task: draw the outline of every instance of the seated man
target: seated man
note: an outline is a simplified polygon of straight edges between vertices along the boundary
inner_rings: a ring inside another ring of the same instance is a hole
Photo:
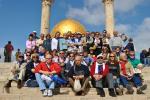
[[[32,71],[32,69],[36,67],[40,62],[39,59],[39,55],[36,53],[34,53],[33,55],[32,53],[31,60],[28,64],[27,62],[26,68],[25,79],[26,81],[24,86],[31,87],[37,87],[38,85],[36,80],[35,75]]]
[[[107,75],[109,70],[107,65],[106,67],[102,56],[103,55],[99,55],[97,56],[97,60],[91,67],[91,75],[95,82],[95,87],[97,88],[97,92],[99,93],[101,97],[105,97],[105,93],[103,89],[103,84],[102,84],[105,79],[106,75]]]
[[[89,77],[90,73],[88,67],[82,64],[81,65],[82,59],[82,57],[80,56],[76,56],[75,58],[75,62],[73,66],[73,68],[72,66],[68,74],[69,80],[70,85],[72,86],[74,91],[76,94],[77,95],[85,95],[87,87],[89,83]],[[77,91],[74,87],[74,86],[78,84],[75,84],[76,79],[77,80],[80,81],[81,85],[80,83],[81,87],[81,89]]]
[[[11,68],[11,72],[8,78],[8,82],[6,83],[4,87],[7,88],[11,87],[11,82],[13,81],[17,81],[17,88],[21,88],[22,87],[22,83],[25,76],[25,72],[26,68],[25,65],[26,67],[26,62],[24,60],[24,55],[22,54],[20,54],[17,62],[15,62],[13,66]]]
[[[55,88],[55,82],[52,77],[54,76],[58,76],[56,75],[60,74],[61,70],[61,68],[57,63],[53,62],[52,61],[52,55],[48,54],[45,56],[46,61],[44,62],[42,62],[33,69],[32,68],[32,72],[34,72],[36,77],[36,79],[39,85],[40,90],[43,92],[43,96],[53,96],[52,90]],[[48,85],[48,90],[47,88]]]

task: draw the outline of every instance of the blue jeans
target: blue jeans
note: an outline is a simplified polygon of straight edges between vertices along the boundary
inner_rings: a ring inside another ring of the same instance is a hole
[[[134,74],[136,75],[133,75],[132,79],[131,79],[136,87],[142,86],[142,80],[141,80],[139,75],[138,74]],[[124,87],[125,85],[125,87],[129,84],[129,80],[127,80],[127,78],[123,76],[120,76],[120,80]]]
[[[37,73],[35,73],[35,76],[37,81],[39,85],[40,90],[44,90],[48,88],[49,89],[54,89],[55,85],[55,82],[53,81],[47,82],[41,79],[41,74]]]

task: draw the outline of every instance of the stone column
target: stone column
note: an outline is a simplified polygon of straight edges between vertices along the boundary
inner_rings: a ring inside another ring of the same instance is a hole
[[[104,5],[105,9],[105,27],[107,31],[110,35],[111,36],[113,36],[114,26],[114,0],[103,0]]]
[[[53,0],[42,0],[42,9],[41,22],[41,33],[46,34],[50,33],[49,32],[50,26],[50,10],[52,3]]]

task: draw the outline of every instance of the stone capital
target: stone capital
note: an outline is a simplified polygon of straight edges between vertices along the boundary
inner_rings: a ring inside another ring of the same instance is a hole
[[[109,4],[114,2],[114,0],[103,0],[101,1],[105,4]]]
[[[51,5],[54,1],[55,0],[42,0],[42,5]]]

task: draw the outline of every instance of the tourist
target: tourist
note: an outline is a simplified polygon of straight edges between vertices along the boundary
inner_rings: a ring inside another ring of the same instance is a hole
[[[31,53],[29,52],[25,52],[24,55],[24,59],[26,63],[30,62],[31,60]]]
[[[40,38],[37,36],[37,32],[35,31],[34,31],[29,34],[33,35],[33,38],[35,41]]]
[[[75,52],[73,51],[77,50],[77,48],[75,44],[75,38],[74,33],[73,35],[71,32],[70,37],[68,40],[68,50],[66,51],[71,52]]]
[[[59,46],[60,48],[58,49],[65,51],[67,51],[68,43],[68,36],[65,32],[65,35],[64,33],[62,38],[61,36],[59,39]]]
[[[89,56],[87,51],[84,51],[83,54],[83,60],[86,64],[86,67],[87,65],[90,69],[90,65],[91,66],[93,62],[93,58]]]
[[[120,78],[119,80],[120,72],[120,68],[119,63],[116,59],[116,55],[112,52],[113,53],[110,53],[108,62],[106,62],[107,67],[108,65],[109,70],[109,74],[107,75],[109,87],[110,85],[111,87],[109,90],[109,92],[111,96],[115,96],[116,94],[121,95],[122,95],[123,92],[121,90],[119,86],[120,86]],[[116,93],[115,95],[114,89],[115,87]]]
[[[82,36],[80,32],[77,32],[76,34],[75,43],[78,50],[78,52],[83,52],[83,45]]]
[[[59,42],[60,36],[60,32],[56,32],[55,35],[55,36],[56,37],[52,38],[51,45],[51,50],[57,49],[55,50],[60,50],[60,44],[59,46],[60,40]]]
[[[41,33],[40,36],[40,38],[36,40],[36,46],[38,47],[43,46],[44,38],[44,34]]]
[[[53,91],[51,91],[55,89],[55,84],[57,83],[53,80],[53,76],[54,77],[60,74],[61,70],[61,68],[57,63],[53,62],[52,61],[52,55],[49,54],[45,56],[46,61],[44,62],[42,62],[39,64],[33,69],[32,68],[32,72],[34,72],[36,77],[36,79],[39,85],[39,87],[43,94],[43,96],[53,96]]]
[[[125,47],[125,49],[127,49],[131,51],[135,51],[134,47],[133,40],[132,38],[129,38],[128,43]]]
[[[43,62],[45,61],[45,52],[46,52],[45,48],[41,46],[40,48],[39,46],[39,54],[38,52],[39,56],[39,60]]]
[[[102,55],[98,55],[97,57],[97,61],[94,63],[93,64],[91,67],[91,71],[92,81],[93,86],[97,88],[97,92],[99,93],[101,97],[105,97],[105,93],[103,87],[103,83],[106,79],[106,77],[108,73],[109,69],[108,70],[108,66],[106,66],[103,60],[103,56]]]
[[[16,59],[17,62],[20,54],[21,54],[20,49],[17,49],[17,51],[15,55]]]
[[[51,50],[51,35],[49,34],[46,35],[46,40],[43,41],[43,46],[45,50],[50,52]]]
[[[140,54],[140,59],[141,63],[145,65],[145,66],[148,65],[147,60],[147,50],[146,49],[142,50],[142,52]]]
[[[114,49],[118,47],[122,49],[123,45],[123,41],[122,41],[121,37],[118,36],[118,32],[116,31],[114,31],[113,35],[115,36],[113,37],[109,40],[109,44],[111,48],[112,51],[116,50]]]
[[[76,95],[86,95],[84,94],[88,91],[85,90],[89,87],[87,87],[89,83],[89,77],[90,73],[88,67],[82,64],[81,65],[82,59],[82,57],[80,56],[76,56],[75,58],[75,62],[73,68],[72,66],[68,74],[69,80],[69,82],[71,86],[72,87],[74,92],[75,92]],[[82,87],[80,88],[76,88],[75,89],[76,85],[80,85]]]
[[[94,41],[93,37],[92,37],[90,32],[86,32],[86,38],[85,36],[86,40],[86,46],[87,46],[85,50],[87,50],[89,54],[89,49],[89,48],[93,46],[94,45]]]
[[[101,52],[103,44],[101,34],[98,32],[96,32],[94,39],[94,44],[96,48],[95,51],[95,55],[99,55]]]
[[[58,53],[56,49],[54,49],[51,53],[52,57],[52,61],[58,63],[59,62],[59,58]]]
[[[35,49],[36,45],[36,41],[34,39],[32,34],[30,34],[28,40],[26,42],[26,47],[27,51],[30,51],[31,52]]]
[[[5,45],[4,50],[4,54],[5,58],[4,62],[11,62],[12,50],[13,52],[14,48],[12,44],[11,45],[11,41],[8,41],[8,44]]]
[[[37,53],[36,53],[32,54],[31,58],[32,57],[30,62],[28,62],[26,66],[26,71],[25,76],[26,80],[25,78],[26,81],[24,86],[29,87],[37,87],[38,85],[37,81],[36,80],[35,75],[32,71],[33,67],[34,68],[40,63],[39,56]]]
[[[75,56],[74,53],[71,52],[68,57],[67,57],[65,62],[64,71],[65,79],[68,80],[68,72],[70,71],[71,67],[75,66],[74,65]]]
[[[122,74],[121,73],[120,79],[122,83],[127,89],[127,91],[128,89],[127,94],[133,94],[134,91],[132,87],[129,83],[129,81],[131,81],[132,80],[134,84],[137,89],[137,94],[144,94],[143,89],[144,91],[147,87],[147,86],[145,83],[143,86],[140,74],[136,73],[135,72],[134,67],[133,69],[133,65],[131,61],[128,62],[127,60],[127,56],[123,53],[122,55],[121,53],[121,61],[120,62]],[[131,51],[130,54],[133,54],[134,51]],[[141,71],[139,70],[138,70],[136,71]]]
[[[15,62],[11,67],[11,72],[8,78],[8,82],[5,84],[5,88],[7,88],[11,87],[11,82],[13,81],[17,81],[17,88],[21,89],[20,88],[22,87],[22,83],[25,77],[25,72],[26,68],[25,65],[26,67],[26,62],[24,60],[24,55],[22,54],[20,54],[18,59],[19,60]]]

